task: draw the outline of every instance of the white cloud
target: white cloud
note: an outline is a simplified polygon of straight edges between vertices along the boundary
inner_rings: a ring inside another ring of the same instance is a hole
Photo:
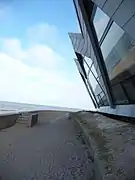
[[[37,44],[35,45],[34,45],[26,51],[27,57],[26,56],[26,61],[35,66],[37,66],[41,67],[45,69],[56,68],[57,64],[61,64],[59,63],[62,62],[62,57],[56,53],[49,47],[45,45]]]
[[[1,37],[0,42],[2,45],[0,51],[3,52],[13,58],[21,60],[25,63],[29,65],[30,66],[43,68],[41,69],[52,69],[57,67],[60,66],[61,63],[63,63],[63,57],[62,57],[54,51],[49,47],[44,44],[34,44],[28,48],[26,49],[22,49],[21,44],[21,42],[17,39],[12,39],[2,38]]]
[[[21,46],[21,42],[17,39],[0,38],[0,43],[1,41],[2,46],[0,50],[2,52],[4,52],[10,56],[18,59],[21,59],[25,57],[25,53],[23,51]]]
[[[49,47],[44,44],[34,44],[30,47],[26,49],[22,49],[21,42],[17,39],[1,39],[1,45],[2,43],[0,54],[0,80],[1,84],[0,95],[0,99],[3,100],[32,103],[38,104],[51,105],[72,107],[81,108],[85,108],[89,109],[93,107],[87,92],[81,79],[78,73],[78,78],[76,75],[70,79],[68,75],[67,71],[64,72],[60,65],[64,62],[63,58]],[[76,73],[77,73],[76,66],[75,68]]]
[[[31,42],[39,42],[37,43],[45,42],[51,44],[56,43],[56,39],[58,35],[58,33],[57,28],[53,25],[52,25],[45,23],[40,23],[35,25],[34,25],[29,28],[28,28],[27,32],[28,38]],[[58,44],[58,41],[57,42]]]

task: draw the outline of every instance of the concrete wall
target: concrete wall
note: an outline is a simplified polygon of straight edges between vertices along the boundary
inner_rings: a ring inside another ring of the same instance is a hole
[[[13,126],[16,122],[17,119],[19,115],[17,114],[14,114],[10,115],[6,115],[0,116],[0,130],[6,128]]]
[[[44,121],[49,122],[51,120],[53,120],[60,117],[65,115],[67,112],[65,111],[53,111],[49,110],[51,111],[47,110],[49,111],[39,111],[38,114],[38,121],[42,123],[42,121],[46,120]]]
[[[44,121],[49,122],[51,120],[53,120],[65,115],[66,114],[69,112],[65,111],[55,111],[47,110],[45,111],[33,111],[29,112],[29,116],[33,116],[33,122],[32,119],[29,123],[31,124],[28,126],[34,127],[32,126],[37,124],[39,123],[37,122],[42,123],[42,121],[46,122]],[[16,122],[19,116],[19,114],[4,114],[6,115],[1,115],[0,118],[0,130],[3,129],[13,126]],[[28,114],[28,112],[23,112],[25,115],[25,113]],[[26,118],[26,122],[28,123],[28,121]],[[21,120],[22,119],[18,120],[21,121]],[[24,120],[23,118],[22,120]],[[37,117],[34,117],[35,116]]]

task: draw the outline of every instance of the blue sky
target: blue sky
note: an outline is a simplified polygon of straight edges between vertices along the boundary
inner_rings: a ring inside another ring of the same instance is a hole
[[[0,96],[1,100],[5,100],[38,104],[65,106],[79,108],[86,108],[88,109],[93,107],[89,97],[81,79],[78,73],[74,62],[73,61],[74,56],[72,45],[68,36],[68,32],[78,32],[79,30],[77,19],[72,1],[73,0],[25,0],[21,1],[15,0],[8,0],[5,2],[0,2],[0,65],[0,71],[1,75],[0,77],[1,85]]]

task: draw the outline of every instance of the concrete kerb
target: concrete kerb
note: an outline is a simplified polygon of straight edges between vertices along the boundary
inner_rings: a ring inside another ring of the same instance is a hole
[[[72,119],[75,124],[80,132],[82,133],[82,137],[85,142],[88,146],[92,162],[93,162],[94,166],[95,173],[94,171],[95,176],[95,180],[102,180],[103,178],[103,176],[101,172],[101,168],[99,167],[101,167],[100,162],[99,162],[97,157],[96,156],[95,150],[92,146],[92,140],[88,134],[83,126],[78,120],[79,118],[81,118],[76,115],[74,114],[76,113],[72,113]]]

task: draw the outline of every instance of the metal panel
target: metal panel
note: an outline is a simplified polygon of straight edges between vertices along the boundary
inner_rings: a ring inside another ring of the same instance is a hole
[[[85,56],[87,49],[87,43],[86,39],[84,39],[84,43],[83,47],[81,51],[81,55],[82,54]]]
[[[115,22],[119,24],[119,26],[123,27],[126,22],[135,14],[135,0],[124,0],[121,4],[120,6],[112,17],[112,18]]]
[[[77,42],[78,40],[76,35],[74,33],[75,44],[74,45],[76,51],[77,48]]]
[[[80,33],[76,34],[78,33],[69,33],[70,38],[72,42],[74,50],[79,53],[88,57],[91,58],[91,52],[92,54],[92,59],[94,55],[93,56],[93,51],[91,51],[92,47],[91,43],[87,34],[86,39],[83,38]]]
[[[130,20],[131,21],[127,21],[129,22],[124,26],[125,31],[132,36],[132,37],[135,41],[135,14]]]
[[[82,38],[79,45],[78,49],[78,53],[81,53],[83,48],[84,43],[84,39]]]
[[[81,38],[80,38],[75,34],[76,39],[76,43],[75,48],[77,50],[79,46],[79,43]]]
[[[109,114],[117,115],[121,116],[134,117],[135,117],[135,105],[118,105],[114,108],[116,109],[113,109],[108,106],[104,107],[99,107],[101,108],[97,109],[97,111]]]
[[[80,45],[80,41],[84,41],[81,34],[79,33],[69,33],[69,36],[73,45],[74,50],[77,52],[78,52],[78,49]],[[80,53],[80,52],[79,51],[79,53]]]
[[[73,33],[69,33],[69,36],[71,40],[73,47],[74,49],[75,41],[74,43],[75,39]]]
[[[78,5],[78,0],[73,0],[73,1],[75,8],[78,20],[80,28],[82,35],[83,35],[82,20],[81,22],[82,18],[79,6]]]
[[[96,0],[94,1],[101,9],[103,7],[106,1],[107,0]]]
[[[75,42],[74,46],[75,52],[77,49],[77,37],[74,35]]]
[[[86,37],[88,46],[87,49],[86,56],[92,59],[93,59],[92,54],[92,46],[87,32]]]
[[[100,7],[108,16],[111,16],[111,17],[114,21],[115,22],[121,27],[135,40],[135,24],[134,20],[135,10],[135,0],[108,0],[105,2],[103,7],[101,7],[100,3],[95,0],[96,1],[93,1],[96,5]],[[115,8],[116,8],[115,12],[112,17],[112,15],[112,14]],[[99,1],[101,0],[97,0]],[[102,3],[102,0],[101,1]]]
[[[107,0],[103,8],[103,11],[111,17],[115,12],[123,0]]]
[[[80,45],[81,39],[83,38],[77,38],[76,51],[77,52]]]

